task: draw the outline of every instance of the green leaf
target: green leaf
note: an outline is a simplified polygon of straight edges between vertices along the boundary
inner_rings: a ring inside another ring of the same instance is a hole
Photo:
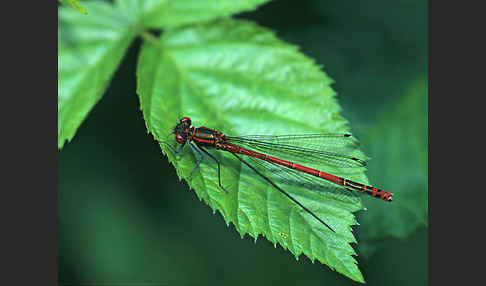
[[[85,7],[90,10],[90,15],[83,15],[68,7],[61,7],[59,13],[58,36],[59,40],[58,49],[58,149],[62,148],[66,140],[71,140],[78,128],[89,112],[100,98],[107,87],[113,74],[130,44],[136,35],[130,16],[108,4],[103,2],[86,2]]]
[[[177,0],[145,0],[141,1],[133,0],[118,0],[117,4],[127,10],[136,11],[141,25],[147,28],[172,28],[193,23],[201,22],[223,17],[242,12],[254,10],[258,6],[270,0]]]
[[[78,4],[78,0],[60,0],[60,2],[66,4],[70,6],[78,11],[83,14],[88,14],[86,10],[80,5]]]
[[[334,97],[335,93],[329,86],[333,81],[295,47],[282,42],[270,31],[249,22],[232,20],[224,20],[165,32],[159,42],[148,41],[143,44],[137,67],[138,93],[147,128],[159,142],[167,139],[171,145],[177,145],[173,136],[167,136],[182,116],[189,116],[195,126],[205,126],[217,129],[231,135],[270,134],[340,133],[348,132],[347,121],[340,116],[340,108]],[[316,259],[356,281],[364,282],[353,255],[357,255],[349,243],[356,242],[350,226],[357,224],[353,212],[363,209],[360,200],[343,200],[341,196],[322,190],[308,190],[286,186],[285,189],[334,228],[336,233],[330,231],[242,164],[230,154],[222,151],[208,150],[222,162],[222,183],[230,191],[226,195],[218,186],[216,166],[207,157],[189,180],[188,175],[194,167],[198,157],[188,145],[178,156],[164,144],[159,145],[175,167],[180,178],[184,178],[200,199],[222,214],[227,224],[233,223],[242,237],[247,233],[255,239],[262,234],[275,245],[279,244],[297,257],[302,253],[312,260]],[[359,182],[368,183],[367,179],[362,170],[346,176]],[[343,176],[344,169],[325,167],[327,171]]]
[[[369,165],[369,174],[372,183],[394,193],[394,201],[388,205],[380,201],[369,200],[364,203],[370,209],[360,218],[364,227],[360,231],[360,252],[370,255],[383,240],[388,236],[404,239],[410,235],[419,227],[427,226],[428,210],[428,133],[427,82],[425,78],[414,83],[412,87],[397,101],[395,106],[385,113],[370,130],[367,136],[363,138],[363,145],[368,147],[366,151],[372,158]]]

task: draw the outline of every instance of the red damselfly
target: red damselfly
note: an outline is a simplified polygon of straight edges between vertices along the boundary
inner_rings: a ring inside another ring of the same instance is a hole
[[[393,194],[389,192],[306,166],[297,163],[295,159],[304,164],[321,163],[344,168],[363,167],[367,165],[364,160],[351,156],[345,147],[352,139],[351,134],[315,134],[293,135],[268,135],[228,136],[216,130],[202,126],[198,128],[191,126],[191,118],[183,117],[170,134],[175,134],[176,142],[181,145],[176,149],[168,143],[164,141],[175,153],[179,153],[187,142],[199,155],[199,159],[189,176],[198,168],[203,159],[203,153],[216,162],[218,175],[218,185],[223,191],[228,192],[224,187],[221,181],[221,161],[204,149],[211,148],[229,152],[250,169],[272,186],[287,197],[329,229],[334,232],[332,228],[310,210],[293,197],[261,170],[267,170],[272,174],[279,175],[284,181],[291,179],[313,188],[336,186],[341,191],[360,192],[391,203]],[[255,164],[251,164],[237,155],[244,155]],[[283,159],[284,158],[296,158],[292,161]]]

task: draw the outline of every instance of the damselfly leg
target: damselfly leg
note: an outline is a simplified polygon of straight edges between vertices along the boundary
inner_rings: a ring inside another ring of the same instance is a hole
[[[202,150],[199,148],[191,142],[189,142],[189,144],[193,150],[197,152],[199,156],[199,160],[197,161],[196,165],[191,171],[188,177],[188,179],[191,179],[194,172],[200,165],[203,160],[203,155],[200,150]]]
[[[196,143],[194,146],[192,142],[189,144],[198,152],[202,151],[203,152],[215,161],[217,165],[218,179],[218,185],[225,193],[229,193],[228,192],[223,186],[221,182],[221,163],[218,159],[208,152],[203,148],[200,148]],[[195,168],[197,168],[198,167],[200,162],[199,161]],[[202,162],[202,159],[201,160]]]

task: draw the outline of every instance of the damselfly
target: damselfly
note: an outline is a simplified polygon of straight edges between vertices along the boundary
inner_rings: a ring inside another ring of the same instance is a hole
[[[344,148],[338,146],[346,146],[352,138],[351,134],[315,134],[293,135],[266,135],[228,136],[216,130],[202,126],[198,128],[191,126],[191,118],[183,117],[170,134],[175,134],[176,142],[181,145],[176,149],[168,143],[164,141],[175,153],[179,153],[187,143],[201,156],[189,176],[198,168],[203,159],[203,153],[217,163],[218,185],[224,192],[228,192],[224,187],[221,178],[221,161],[204,149],[211,148],[226,151],[230,153],[260,177],[324,225],[334,232],[332,228],[310,210],[292,196],[261,170],[271,170],[272,174],[278,173],[284,179],[289,177],[306,185],[319,188],[323,186],[322,182],[329,182],[343,190],[347,190],[351,192],[360,192],[382,200],[391,202],[393,194],[389,192],[322,171],[299,164],[282,158],[299,158],[299,162],[320,163],[346,168],[362,167],[366,166],[366,162],[347,153]],[[251,164],[238,155],[244,155],[257,165]]]

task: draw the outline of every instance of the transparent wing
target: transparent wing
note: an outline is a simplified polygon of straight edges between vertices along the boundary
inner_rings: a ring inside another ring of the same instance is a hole
[[[323,164],[343,168],[357,168],[366,166],[366,161],[362,158],[357,158],[354,154],[358,149],[358,143],[356,139],[349,134],[306,134],[302,135],[253,135],[233,137],[228,135],[227,142],[280,158],[292,161],[308,163]]]
[[[278,185],[285,189],[284,185],[288,185],[300,188],[304,188],[316,192],[324,192],[336,199],[346,203],[359,203],[360,199],[358,193],[350,190],[344,187],[300,171],[282,166],[277,164],[252,157],[244,157],[245,160],[250,163]]]

